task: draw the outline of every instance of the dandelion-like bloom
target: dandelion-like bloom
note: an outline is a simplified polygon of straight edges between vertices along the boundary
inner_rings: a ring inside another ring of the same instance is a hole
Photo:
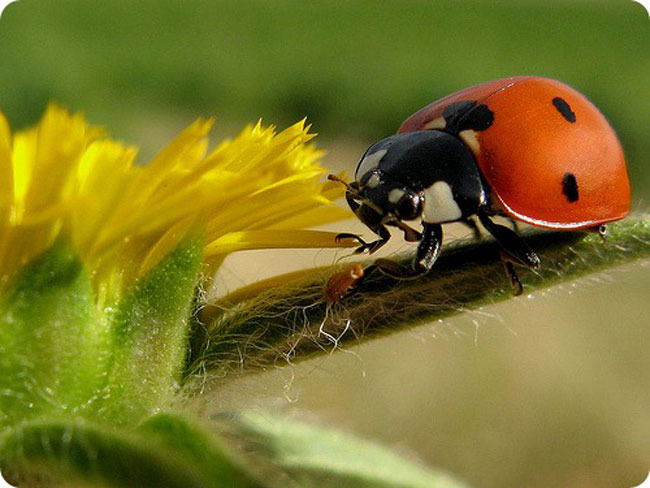
[[[186,353],[192,301],[201,276],[209,275],[228,253],[243,249],[338,246],[332,233],[303,229],[346,217],[348,213],[331,202],[342,195],[340,186],[323,180],[325,170],[317,163],[322,153],[314,148],[304,120],[279,133],[258,123],[208,152],[208,133],[214,122],[198,119],[147,164],[135,165],[136,149],[109,139],[101,129],[88,125],[82,116],[50,104],[38,126],[12,135],[4,117],[0,116],[0,386],[0,421],[9,422],[46,411],[70,411],[131,422],[161,407],[175,391]]]
[[[198,235],[204,243],[203,255],[207,262],[218,263],[229,253],[237,250],[276,247],[333,247],[333,234],[300,229],[344,218],[347,214],[331,202],[342,195],[338,185],[320,181],[325,171],[317,162],[322,153],[307,143],[313,136],[302,121],[277,134],[273,127],[248,126],[234,139],[222,143],[206,155],[212,120],[199,120],[186,129],[147,165],[134,165],[137,150],[106,138],[102,130],[88,125],[81,115],[73,115],[51,104],[37,127],[11,136],[6,120],[0,115],[0,219],[0,269],[4,285],[26,264],[49,248],[59,239],[67,240],[93,275],[95,286],[99,288],[111,286],[115,292],[124,284],[146,273],[190,234]]]

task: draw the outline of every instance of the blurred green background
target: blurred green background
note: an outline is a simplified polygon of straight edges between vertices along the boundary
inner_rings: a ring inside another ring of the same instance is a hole
[[[73,109],[83,109],[92,121],[108,125],[115,136],[134,142],[142,127],[160,122],[182,126],[198,114],[215,115],[235,125],[261,117],[276,124],[287,124],[306,116],[327,140],[336,136],[371,141],[391,133],[407,115],[438,97],[482,81],[520,74],[535,74],[561,79],[584,93],[604,111],[620,134],[630,161],[636,193],[647,193],[650,175],[640,169],[650,151],[646,128],[650,127],[650,54],[650,23],[642,6],[627,0],[541,1],[356,1],[320,0],[316,2],[283,0],[207,1],[162,1],[22,0],[9,6],[2,16],[0,34],[0,105],[16,128],[36,121],[47,101],[53,98]],[[180,114],[181,121],[167,119]],[[160,143],[152,139],[152,149]]]
[[[352,170],[366,145],[393,132],[407,115],[438,97],[485,80],[520,74],[536,74],[560,79],[587,95],[605,113],[619,134],[628,158],[636,209],[647,209],[650,181],[647,165],[650,143],[650,22],[644,8],[630,1],[414,1],[161,1],[20,0],[7,8],[0,19],[0,107],[16,129],[36,122],[49,99],[85,113],[92,123],[106,126],[113,136],[142,147],[143,161],[197,116],[218,115],[217,137],[231,135],[244,123],[258,119],[284,126],[306,116],[314,126],[331,168]],[[215,391],[209,410],[245,407],[274,408],[369,436],[464,478],[477,487],[624,487],[639,483],[650,465],[650,276],[647,265],[636,265],[460,316],[301,365],[243,379],[233,386]],[[222,280],[228,287],[295,266],[333,262],[332,254],[279,253],[272,264],[265,253],[244,253],[226,262]],[[354,222],[342,222],[336,230],[362,230]]]

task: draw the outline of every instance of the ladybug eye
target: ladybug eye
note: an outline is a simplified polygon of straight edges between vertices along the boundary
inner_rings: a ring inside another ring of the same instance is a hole
[[[407,193],[399,200],[395,208],[395,213],[398,218],[405,220],[411,220],[417,218],[421,212],[421,203],[420,198],[417,194],[411,193]]]

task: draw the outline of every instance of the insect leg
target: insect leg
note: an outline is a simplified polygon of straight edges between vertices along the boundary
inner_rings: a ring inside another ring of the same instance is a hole
[[[341,233],[336,236],[336,241],[348,238],[355,239],[362,245],[355,249],[354,253],[359,254],[368,251],[370,255],[384,245],[391,237],[390,233],[381,222],[382,216],[369,206],[356,202],[357,193],[349,190],[346,193],[346,199],[348,204],[352,210],[362,222],[376,234],[379,236],[379,239],[371,242],[367,242],[358,235],[349,233]]]
[[[507,217],[507,219],[510,223],[512,226],[512,230],[515,232],[519,232],[519,225],[518,221],[511,217]]]
[[[344,238],[356,238],[362,245],[355,249],[354,253],[359,254],[367,251],[372,254],[384,245],[392,237],[387,228],[381,222],[382,216],[369,206],[354,202],[356,206],[353,209],[358,218],[370,229],[379,236],[378,240],[367,242],[360,237],[354,234],[345,233],[337,235],[337,240]]]
[[[433,266],[439,255],[442,243],[443,235],[441,224],[429,224],[425,223],[421,241],[419,245],[411,267],[407,267],[387,259],[377,259],[372,266],[384,274],[397,279],[413,279],[427,273]],[[366,276],[368,273],[368,269],[366,269]]]
[[[509,277],[512,287],[516,289],[515,292],[515,296],[521,295],[523,291],[523,286],[515,270],[513,262],[508,253],[502,250],[501,254],[501,258],[504,264],[506,275]]]
[[[405,241],[410,242],[417,242],[421,241],[423,237],[421,233],[400,221],[398,220],[391,222],[387,222],[386,225],[394,226],[398,228],[404,232],[404,237]]]
[[[535,269],[539,267],[540,261],[537,255],[523,240],[520,236],[510,229],[502,225],[494,223],[488,216],[481,212],[478,214],[481,223],[495,239],[509,256],[514,263]]]
[[[484,212],[479,212],[478,216],[481,223],[496,240],[502,248],[501,258],[504,262],[506,268],[506,272],[513,286],[517,288],[516,295],[520,294],[524,290],[514,268],[514,264],[531,268],[536,269],[540,266],[540,260],[536,253],[527,245],[521,237],[512,230],[507,227],[494,223]]]

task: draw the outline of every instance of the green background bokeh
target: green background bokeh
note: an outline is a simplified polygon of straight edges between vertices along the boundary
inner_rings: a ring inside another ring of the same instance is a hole
[[[259,118],[284,125],[306,116],[325,137],[343,136],[373,140],[394,132],[404,118],[423,105],[458,89],[491,79],[521,74],[532,74],[556,78],[578,89],[599,106],[619,132],[629,159],[635,193],[647,196],[650,176],[642,169],[650,151],[646,130],[650,125],[650,23],[642,6],[629,0],[610,1],[537,2],[423,1],[262,1],[159,1],[22,0],[8,6],[0,21],[0,105],[16,128],[36,121],[48,100],[54,99],[71,108],[84,110],[92,121],[108,125],[115,136],[130,140],[134,124],[153,112],[152,125],[160,112],[214,115],[238,123]]]
[[[161,1],[20,0],[7,8],[0,19],[0,106],[15,129],[35,123],[49,99],[85,113],[92,123],[106,126],[114,137],[143,147],[143,161],[196,117],[218,115],[217,134],[232,134],[244,123],[259,119],[284,126],[306,116],[314,126],[320,146],[330,151],[330,167],[351,171],[365,146],[395,131],[405,116],[443,95],[483,81],[522,73],[558,78],[579,90],[601,108],[619,134],[628,159],[635,209],[646,208],[650,190],[650,137],[650,22],[644,8],[631,1],[424,1],[321,0]],[[640,482],[650,463],[650,354],[648,290],[650,286],[648,265],[638,265],[560,287],[367,344],[351,351],[243,381],[214,393],[211,408],[269,407],[318,418],[385,442],[450,471],[478,487],[625,487]],[[300,253],[278,251],[273,261],[264,253],[242,255],[249,269],[273,262],[279,272]],[[333,228],[346,231],[362,229],[344,221]],[[230,284],[242,278],[230,270]]]

